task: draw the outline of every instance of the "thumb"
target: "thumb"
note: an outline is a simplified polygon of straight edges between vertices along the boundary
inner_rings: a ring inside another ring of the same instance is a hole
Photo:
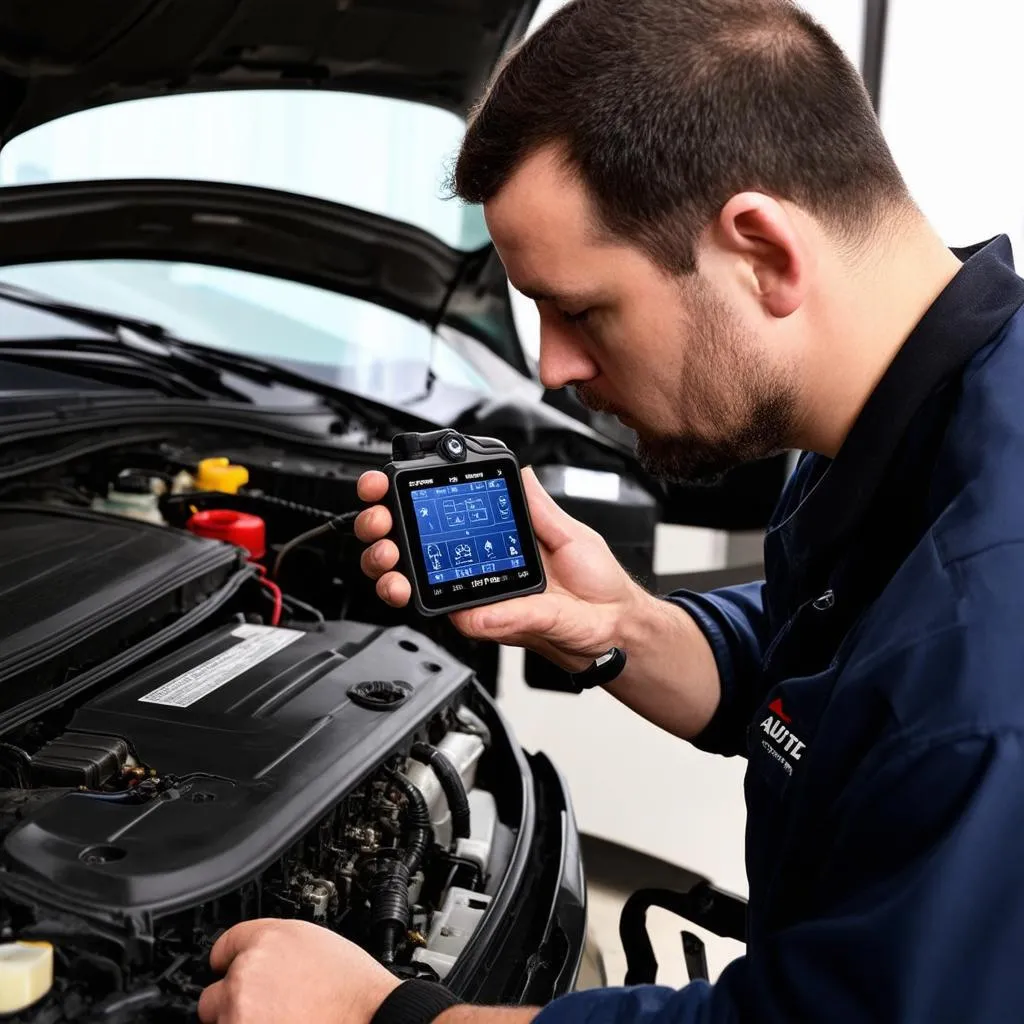
[[[531,466],[523,470],[521,475],[534,531],[542,546],[553,552],[573,540],[571,528],[576,522],[551,497],[540,483]]]

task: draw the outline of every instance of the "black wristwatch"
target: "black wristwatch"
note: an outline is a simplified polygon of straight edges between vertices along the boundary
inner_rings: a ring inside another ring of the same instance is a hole
[[[627,659],[624,651],[617,647],[612,647],[609,651],[597,658],[592,665],[578,673],[569,673],[569,678],[574,692],[581,693],[586,690],[605,685],[611,682],[619,676],[625,668]]]

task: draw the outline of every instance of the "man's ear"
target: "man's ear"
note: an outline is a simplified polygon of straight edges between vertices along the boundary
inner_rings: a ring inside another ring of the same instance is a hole
[[[780,202],[762,193],[748,192],[733,196],[721,210],[715,228],[718,243],[733,255],[740,258],[743,270],[756,294],[756,298],[770,315],[779,318],[788,317],[803,304],[808,290],[809,257],[804,240],[792,215]]]

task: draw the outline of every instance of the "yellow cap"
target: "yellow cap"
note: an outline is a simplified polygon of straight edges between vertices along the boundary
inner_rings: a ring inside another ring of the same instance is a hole
[[[0,944],[0,1013],[8,1014],[17,1012],[33,1004],[49,992],[53,983],[53,950],[51,944],[44,942],[13,942]]]
[[[205,459],[199,462],[196,477],[196,489],[202,491],[216,491],[231,494],[236,494],[240,488],[248,483],[249,477],[248,470],[243,466],[231,464],[227,458],[223,457]]]

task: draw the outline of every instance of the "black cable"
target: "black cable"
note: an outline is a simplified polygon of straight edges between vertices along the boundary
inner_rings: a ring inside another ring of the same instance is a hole
[[[285,558],[291,551],[317,537],[332,531],[337,531],[343,526],[351,525],[359,514],[359,511],[353,511],[335,517],[329,521],[302,533],[285,543],[278,551],[271,574],[271,579],[278,580],[281,566]]]
[[[27,767],[31,767],[32,762],[29,754],[23,749],[13,744],[5,742],[0,742],[0,750],[13,754],[21,763]]]
[[[227,508],[237,511],[264,516],[270,513],[284,512],[323,522],[327,522],[334,518],[334,513],[322,509],[266,494],[260,491],[242,490],[235,494],[213,491],[194,491],[165,495],[162,501],[168,508],[181,504],[193,505],[200,509],[217,508]]]
[[[445,794],[451,815],[453,839],[470,838],[470,811],[467,793],[461,777],[453,764],[440,750],[426,743],[417,743],[412,748],[411,755],[413,759],[430,767],[434,772]]]
[[[313,606],[293,597],[288,593],[283,596],[283,603],[285,607],[291,609],[295,608],[307,613],[316,622],[318,631],[323,631],[326,625],[326,619],[322,612]]]
[[[16,763],[13,767],[18,784],[24,788],[28,788],[30,781],[30,771],[32,764],[30,755],[20,747],[4,742],[0,742],[0,753],[12,754]]]
[[[99,1022],[116,1016],[121,1019],[123,1014],[127,1012],[134,1012],[164,999],[164,992],[156,985],[150,985],[132,992],[111,997],[95,1005],[88,1019],[91,1022]]]
[[[72,790],[67,796],[81,797],[109,803],[130,805],[131,804],[140,804],[146,801],[146,797],[133,790],[117,791],[113,792],[84,790]]]

